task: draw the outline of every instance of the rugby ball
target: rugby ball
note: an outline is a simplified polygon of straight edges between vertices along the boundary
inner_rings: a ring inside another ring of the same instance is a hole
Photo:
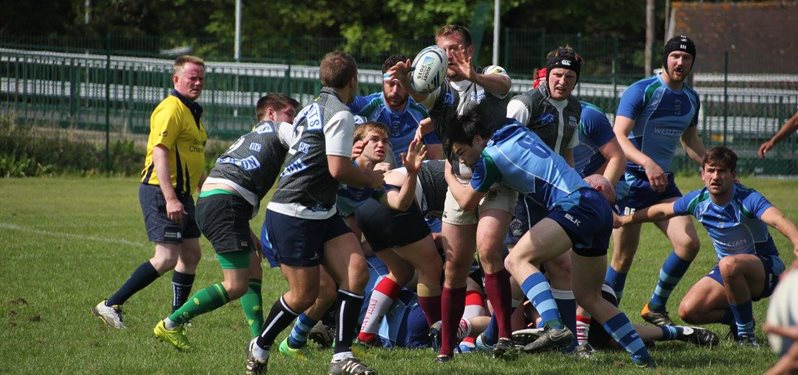
[[[793,327],[798,325],[798,270],[794,270],[787,273],[778,284],[770,299],[769,306],[767,312],[766,321],[768,325],[775,326]],[[772,351],[780,356],[785,354],[793,343],[792,340],[776,334],[768,333],[768,340]]]
[[[419,93],[427,94],[432,92],[438,88],[443,82],[445,77],[448,61],[446,52],[441,48],[436,45],[432,45],[421,50],[416,56],[412,63],[410,71],[410,82],[414,90]]]

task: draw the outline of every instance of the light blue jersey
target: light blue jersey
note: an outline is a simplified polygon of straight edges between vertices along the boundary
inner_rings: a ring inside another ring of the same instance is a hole
[[[362,116],[368,121],[380,122],[388,125],[390,141],[395,162],[397,167],[402,165],[401,152],[407,152],[410,143],[413,139],[419,122],[428,116],[427,110],[409,97],[403,111],[397,113],[387,106],[382,91],[365,96],[357,96],[348,106],[354,114]],[[428,145],[433,144],[442,144],[436,133],[432,132],[423,137],[423,142]]]
[[[678,215],[693,215],[706,229],[713,243],[718,259],[731,255],[742,254],[755,254],[761,256],[778,256],[778,252],[772,242],[766,224],[760,220],[762,214],[773,205],[757,191],[739,184],[734,184],[732,199],[724,205],[718,205],[712,202],[710,195],[706,188],[690,192],[673,203],[674,212]]]
[[[537,204],[550,210],[557,205],[565,204],[569,196],[576,191],[585,188],[589,188],[576,171],[571,168],[561,156],[555,153],[533,132],[514,120],[509,120],[504,126],[496,131],[488,142],[473,170],[471,185],[474,190],[486,193],[494,183],[501,183],[533,200]],[[576,199],[578,195],[570,197]]]
[[[577,132],[579,139],[579,144],[573,148],[574,165],[574,169],[584,177],[595,173],[606,161],[599,148],[601,148],[615,137],[612,127],[604,112],[596,106],[583,100],[581,103],[581,114]]]
[[[617,116],[621,116],[635,120],[635,125],[628,135],[629,139],[635,147],[653,160],[666,172],[670,172],[670,165],[680,138],[687,128],[696,126],[700,105],[698,94],[692,88],[685,86],[677,91],[668,87],[659,74],[636,82],[623,93],[617,111]],[[628,161],[626,168],[644,171],[643,167]]]

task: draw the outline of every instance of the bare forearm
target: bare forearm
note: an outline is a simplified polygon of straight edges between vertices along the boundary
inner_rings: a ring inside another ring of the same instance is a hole
[[[486,91],[498,97],[504,97],[509,93],[511,86],[511,80],[506,76],[502,74],[484,74],[476,73],[474,77],[473,82],[481,86]]]

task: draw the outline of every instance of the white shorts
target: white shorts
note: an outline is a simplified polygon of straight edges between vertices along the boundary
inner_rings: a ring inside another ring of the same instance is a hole
[[[443,222],[454,225],[468,225],[478,223],[479,210],[498,209],[506,211],[512,215],[515,211],[518,194],[515,190],[510,189],[503,185],[496,185],[483,197],[477,209],[465,211],[461,208],[448,188],[447,190],[442,219]]]

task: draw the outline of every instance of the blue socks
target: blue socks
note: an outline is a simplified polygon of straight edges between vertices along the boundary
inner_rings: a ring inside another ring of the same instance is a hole
[[[616,271],[610,266],[608,266],[605,277],[605,283],[611,287],[615,293],[618,304],[620,304],[621,299],[625,286],[626,279],[627,277],[627,273]]]
[[[554,300],[550,285],[544,276],[540,272],[536,272],[527,277],[522,284],[521,287],[528,300],[532,302],[539,314],[543,325],[550,326],[561,330],[564,326],[555,301]]]
[[[730,304],[730,309],[734,317],[737,330],[737,337],[754,337],[754,322],[752,308],[752,301],[748,301],[737,305]]]
[[[633,360],[641,360],[646,361],[650,360],[650,355],[640,337],[626,316],[622,313],[618,313],[603,324],[605,331],[609,333],[617,343],[621,345],[625,350],[631,354]]]
[[[303,348],[306,344],[308,335],[310,331],[315,325],[317,321],[302,313],[298,317],[290,334],[287,339],[288,347],[295,349]]]
[[[494,313],[493,315],[492,313],[490,321],[486,329],[483,334],[483,343],[490,345],[495,345],[498,340],[498,325],[497,320]]]
[[[675,252],[672,252],[665,261],[660,271],[658,283],[652,296],[648,304],[650,311],[664,312],[670,294],[686,272],[691,262],[683,260],[677,256]]]

